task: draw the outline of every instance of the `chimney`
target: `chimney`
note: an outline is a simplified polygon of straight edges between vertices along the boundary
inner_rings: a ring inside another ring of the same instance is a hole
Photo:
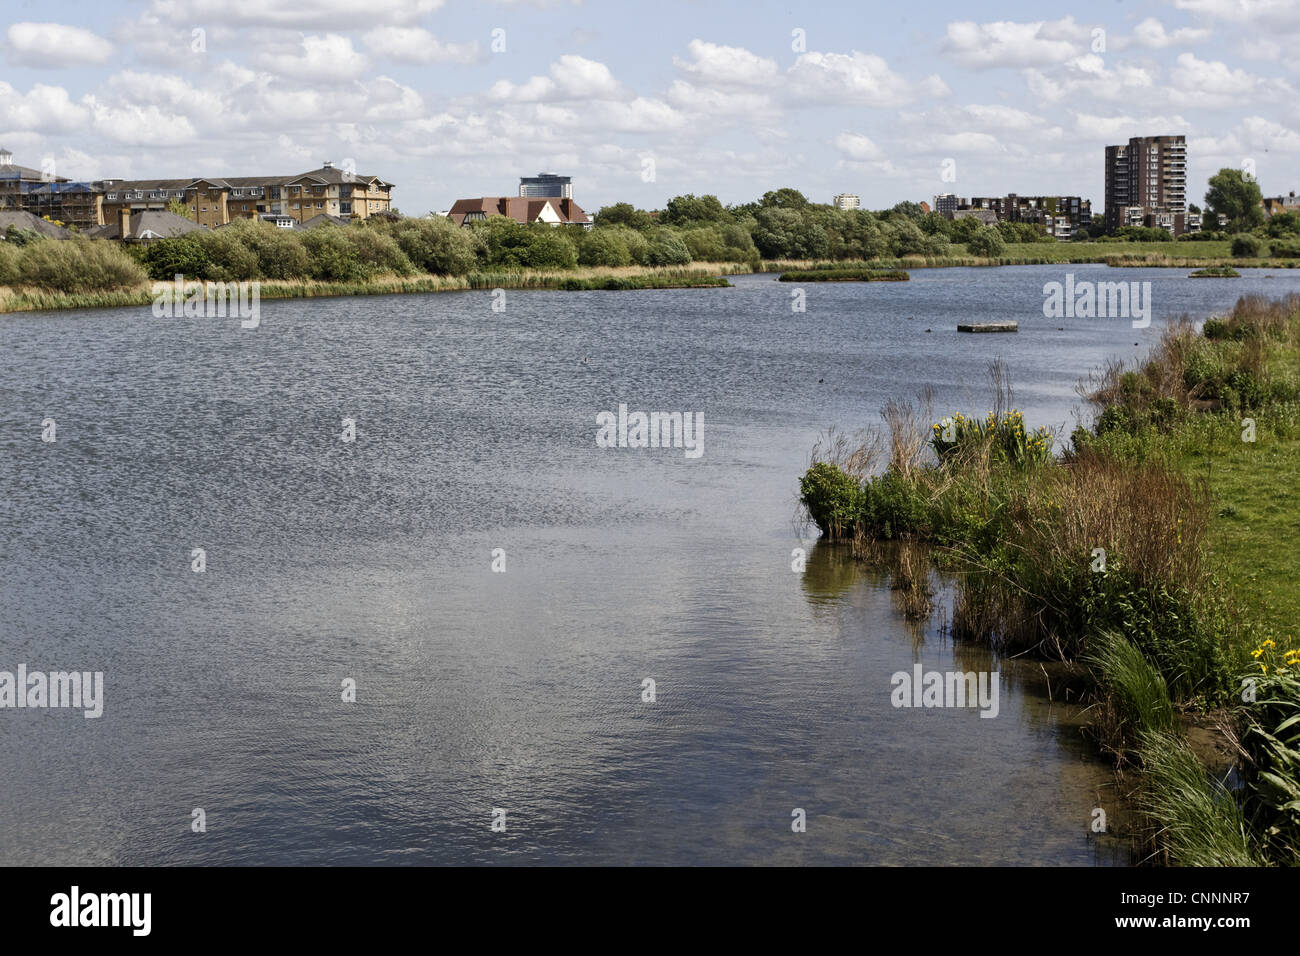
[[[118,212],[119,232],[119,238],[124,240],[129,237],[130,229],[130,221],[131,211],[130,207],[125,205],[120,207]]]

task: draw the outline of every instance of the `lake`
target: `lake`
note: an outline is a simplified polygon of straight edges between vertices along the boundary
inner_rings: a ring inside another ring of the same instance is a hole
[[[1128,864],[1124,841],[1089,833],[1093,809],[1115,805],[1113,777],[1080,734],[1077,709],[1045,695],[1037,662],[1003,660],[945,637],[942,608],[927,624],[908,626],[882,576],[865,572],[798,522],[798,481],[820,432],[875,424],[883,402],[933,385],[939,414],[988,410],[987,364],[1002,356],[1029,424],[1073,428],[1079,378],[1111,358],[1140,358],[1169,315],[1221,312],[1241,294],[1300,291],[1300,272],[1245,270],[1241,280],[1189,280],[1182,270],[1074,266],[915,270],[909,283],[806,284],[806,313],[791,312],[791,285],[763,275],[735,277],[735,288],[594,293],[507,291],[502,313],[487,292],[262,302],[259,329],[228,319],[155,318],[148,308],[0,315],[0,486],[3,490],[0,669],[103,671],[103,717],[56,709],[0,709],[0,863],[68,865],[574,863],[699,864]],[[1143,330],[1122,319],[1043,319],[1043,284],[1075,278],[1151,281],[1156,320]],[[894,708],[890,675],[923,667],[999,672],[997,718],[970,708]],[[597,414],[631,409],[703,414],[703,450],[597,447]],[[957,322],[1018,319],[1018,334],[958,335]],[[792,571],[792,550],[808,549],[807,570]],[[41,441],[43,419],[57,421],[56,442]]]

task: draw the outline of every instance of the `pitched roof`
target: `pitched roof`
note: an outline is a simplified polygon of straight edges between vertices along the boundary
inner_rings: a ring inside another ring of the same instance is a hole
[[[561,222],[568,224],[582,224],[588,221],[587,214],[571,199],[554,197],[540,198],[518,197],[482,197],[474,199],[458,199],[447,214],[456,225],[463,225],[467,217],[476,213],[486,216],[499,215],[507,216],[525,224],[536,222],[546,206],[550,206]]]
[[[316,228],[322,226],[346,226],[350,225],[350,220],[324,213],[320,213],[302,223],[302,228],[307,229]]]
[[[309,171],[284,180],[290,183],[306,179],[311,179],[326,184],[369,183],[377,181],[384,185],[390,185],[376,176],[358,173],[332,166],[324,166],[318,169]]]
[[[119,222],[115,221],[96,228],[87,233],[91,238],[102,239],[125,239],[129,241],[136,241],[179,236],[190,232],[202,230],[206,231],[206,227],[172,213],[160,210],[146,210],[132,213],[129,220],[127,236],[121,236]]]
[[[997,224],[997,215],[995,211],[991,209],[960,209],[952,211],[948,216],[953,220],[968,217],[973,217],[986,224]]]
[[[21,229],[35,232],[40,235],[58,239],[66,239],[71,238],[72,233],[66,229],[24,210],[7,210],[0,210],[0,238],[2,238],[6,230],[11,226]]]
[[[0,179],[9,180],[15,179],[28,182],[37,181],[67,181],[62,177],[49,177],[40,170],[11,163],[5,166],[0,166]]]
[[[195,180],[187,178],[185,179],[158,179],[113,181],[111,185],[106,185],[106,190],[110,192],[140,191],[183,190],[189,187]]]

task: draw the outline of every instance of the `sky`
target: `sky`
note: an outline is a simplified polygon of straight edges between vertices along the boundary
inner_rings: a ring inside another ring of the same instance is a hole
[[[726,204],[747,201],[789,185],[822,203],[841,192],[857,193],[869,209],[938,195],[1081,195],[1103,208],[1103,147],[1139,135],[1185,134],[1188,142],[1189,201],[1201,203],[1207,178],[1224,165],[1252,169],[1266,197],[1300,189],[1300,0],[1105,0],[1099,3],[921,0],[901,4],[558,0],[6,0],[0,30],[0,142],[20,163],[76,179],[292,175],[331,161],[392,182],[394,205],[408,216],[445,211],[457,198],[517,194],[518,178],[545,170],[574,177],[574,199],[589,212],[619,200],[658,209],[673,195],[713,193]]]

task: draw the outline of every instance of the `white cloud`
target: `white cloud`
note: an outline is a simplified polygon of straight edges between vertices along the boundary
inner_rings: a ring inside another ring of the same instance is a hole
[[[656,133],[680,130],[687,125],[686,116],[662,100],[642,97],[637,97],[628,102],[597,102],[590,105],[591,120],[584,115],[579,122],[584,126],[591,121],[601,130],[635,133]]]
[[[306,3],[299,0],[154,0],[150,9],[156,17],[202,26],[206,24],[234,24],[306,28],[334,27],[355,29],[360,25],[371,26],[412,23],[442,6],[444,0],[367,0],[360,5],[352,0],[312,0]]]
[[[522,102],[537,102],[549,100],[600,100],[627,99],[626,94],[603,63],[568,53],[550,65],[547,76],[534,76],[520,85],[504,79],[494,83],[488,92],[490,99]]]
[[[843,105],[892,106],[915,99],[916,93],[905,78],[891,70],[886,61],[877,55],[854,51],[850,54],[810,52],[800,55],[788,72],[788,91],[794,98]],[[925,81],[931,91],[935,89],[936,76]]]
[[[1240,54],[1250,60],[1257,60],[1274,61],[1280,58],[1283,48],[1282,44],[1266,37],[1258,36],[1244,37],[1239,44]]]
[[[968,20],[948,23],[943,50],[957,62],[971,68],[1017,67],[1040,66],[1064,62],[1087,51],[1091,30],[1076,23],[1071,16],[1061,20],[1049,22],[1040,21],[1023,23],[1004,21],[978,24]]]
[[[1239,125],[1242,139],[1249,149],[1259,150],[1300,153],[1300,131],[1259,116],[1251,116],[1245,118]]]
[[[1051,103],[1070,97],[1090,96],[1101,100],[1125,100],[1135,96],[1151,97],[1155,89],[1155,76],[1147,69],[1126,64],[1118,64],[1112,69],[1107,69],[1103,58],[1092,54],[1087,54],[1070,60],[1061,68],[1050,75],[1031,68],[1023,71],[1029,91],[1038,99]]]
[[[1191,126],[1181,115],[1161,116],[1147,115],[1136,117],[1130,115],[1110,116],[1075,113],[1075,125],[1081,136],[1088,139],[1103,140],[1108,144],[1123,143],[1133,136],[1154,135],[1174,135],[1187,132]]]
[[[1242,106],[1262,100],[1284,99],[1294,95],[1294,89],[1284,80],[1258,77],[1242,69],[1233,69],[1221,61],[1201,61],[1189,52],[1177,57],[1177,66],[1171,73],[1167,90],[1171,102],[1179,105],[1209,107]]]
[[[293,53],[267,51],[260,55],[259,62],[268,71],[313,82],[334,81],[344,81],[357,78],[368,68],[367,58],[355,50],[349,37],[331,33],[323,36],[315,35],[303,36],[300,41],[300,51]]]
[[[63,68],[73,64],[99,64],[108,60],[114,50],[112,44],[96,34],[82,28],[55,23],[20,22],[10,25],[6,34],[10,58],[15,62],[34,67]]]
[[[84,107],[73,102],[63,87],[35,84],[28,93],[22,94],[7,83],[0,81],[0,129],[20,131],[61,132],[78,130],[89,121],[89,113]]]
[[[1163,24],[1154,17],[1147,17],[1134,28],[1133,40],[1142,46],[1154,49],[1161,49],[1176,45],[1187,45],[1205,40],[1210,36],[1210,30],[1202,28],[1181,28],[1168,33]]]
[[[718,117],[732,117],[764,115],[770,119],[777,108],[769,95],[757,92],[722,90],[695,85],[678,79],[667,92],[667,100],[674,106],[684,111]]]
[[[772,84],[779,79],[779,66],[774,60],[756,55],[743,48],[718,45],[694,38],[687,46],[692,60],[686,61],[674,56],[674,64],[703,83],[741,85],[746,86]]]
[[[149,104],[169,107],[192,116],[197,114],[217,120],[225,108],[222,96],[216,92],[198,89],[181,76],[124,71],[110,77],[108,87],[126,100],[141,104]]]
[[[1279,25],[1300,24],[1300,6],[1292,0],[1175,0],[1175,6],[1179,9],[1235,22],[1259,22]]]
[[[850,159],[858,161],[875,160],[883,158],[884,152],[866,135],[843,132],[833,140],[833,145]]]
[[[377,27],[364,34],[362,38],[367,48],[384,60],[418,64],[451,63],[467,64],[476,61],[480,55],[477,42],[460,44],[443,42],[429,31],[420,27]]]
[[[92,127],[96,133],[119,143],[154,148],[177,145],[195,140],[196,132],[187,116],[166,112],[158,106],[127,103],[116,105],[101,102],[92,94],[82,99],[92,114]]]

